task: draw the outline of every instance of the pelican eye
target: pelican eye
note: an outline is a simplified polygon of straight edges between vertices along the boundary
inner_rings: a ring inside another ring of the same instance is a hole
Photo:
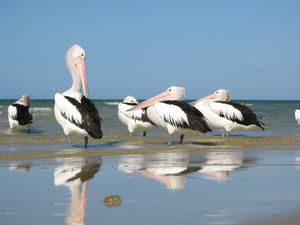
[[[168,90],[170,93],[172,89],[170,88]]]
[[[84,54],[82,52],[81,57],[84,58]]]

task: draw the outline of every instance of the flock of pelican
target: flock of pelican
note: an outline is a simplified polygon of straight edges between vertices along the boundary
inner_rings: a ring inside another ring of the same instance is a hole
[[[129,135],[132,135],[135,129],[142,130],[145,137],[147,131],[155,127],[166,129],[169,135],[168,144],[172,145],[172,139],[174,134],[180,134],[180,143],[182,143],[186,133],[197,132],[205,133],[217,129],[222,131],[222,136],[228,136],[232,131],[260,129],[264,130],[264,125],[248,107],[244,105],[230,101],[230,95],[229,91],[220,89],[208,96],[190,103],[182,101],[186,92],[183,87],[171,86],[165,91],[140,103],[132,96],[127,96],[118,106],[118,116],[121,122],[128,126]],[[88,136],[98,139],[101,139],[103,135],[101,128],[101,118],[96,108],[92,102],[88,97],[88,87],[85,66],[85,52],[83,48],[78,45],[74,45],[66,52],[66,65],[72,76],[73,82],[71,88],[62,93],[55,94],[55,101],[54,110],[55,118],[62,128],[69,144],[70,142],[70,135],[74,133],[81,134],[84,138],[84,146],[87,147],[88,143]],[[10,128],[21,126],[27,126],[30,133],[30,125],[32,122],[32,115],[30,109],[30,97],[24,94],[21,98],[8,107],[8,117]],[[300,108],[295,111],[295,117],[300,127]],[[83,96],[81,93],[81,87],[83,90]]]

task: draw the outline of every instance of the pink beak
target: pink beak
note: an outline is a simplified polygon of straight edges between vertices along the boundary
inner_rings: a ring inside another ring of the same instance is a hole
[[[86,98],[88,98],[88,87],[86,74],[85,65],[84,59],[80,56],[78,57],[74,60],[74,61],[78,72],[80,76],[81,84],[82,82],[83,92]]]
[[[217,96],[214,92],[214,94],[212,94],[203,98],[202,98],[190,103],[192,106],[195,106],[198,102],[209,99],[213,99],[217,98]]]
[[[171,97],[171,93],[167,91],[164,92],[153,97],[142,102],[136,106],[128,110],[129,111],[131,111],[145,108],[151,106],[160,101],[169,100]]]

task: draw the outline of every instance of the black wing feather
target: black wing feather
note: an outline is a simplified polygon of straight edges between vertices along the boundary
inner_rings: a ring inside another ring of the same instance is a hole
[[[187,124],[184,120],[179,123],[169,118],[164,118],[165,122],[169,122],[170,123],[174,126],[185,129],[188,129],[197,130],[201,132],[205,133],[211,130],[207,124],[204,116],[201,112],[194,107],[187,103],[183,101],[169,100],[167,101],[162,101],[162,103],[173,105],[180,107],[186,114],[187,116],[188,122]]]
[[[13,119],[18,121],[19,123],[19,125],[26,125],[32,123],[32,116],[29,112],[29,107],[27,106],[22,105],[18,104],[12,104],[12,106],[16,107],[17,111],[16,116],[13,117]]]
[[[238,119],[237,117],[231,118],[227,118],[226,115],[225,115],[221,113],[219,115],[222,117],[224,117],[234,122],[248,126],[249,125],[255,125],[259,127],[263,130],[264,130],[263,123],[258,120],[256,114],[252,112],[252,110],[246,106],[238,103],[232,102],[217,101],[217,102],[230,105],[240,111],[243,117],[243,120]]]
[[[136,116],[133,114],[125,114],[128,116],[132,119],[136,121],[136,120],[144,122],[148,122],[152,124],[153,125],[155,125],[149,118],[147,115],[147,111],[146,113],[147,108],[142,109],[142,112],[143,110],[141,117]]]
[[[82,122],[81,123],[77,123],[72,119],[66,118],[65,114],[63,116],[67,119],[74,123],[79,127],[87,131],[87,132],[90,136],[94,138],[101,139],[103,134],[101,128],[101,119],[95,106],[89,99],[82,95],[81,102],[79,102],[75,99],[68,96],[64,96],[70,103],[74,105],[81,114],[82,118]]]

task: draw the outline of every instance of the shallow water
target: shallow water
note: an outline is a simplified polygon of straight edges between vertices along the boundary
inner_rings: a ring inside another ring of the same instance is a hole
[[[252,109],[266,125],[266,131],[235,132],[228,138],[222,138],[219,131],[203,135],[191,135],[185,137],[184,144],[179,145],[176,137],[173,146],[167,146],[167,135],[163,130],[157,129],[149,131],[147,137],[141,137],[138,131],[134,137],[128,137],[127,128],[118,121],[117,114],[117,101],[94,101],[103,119],[102,128],[105,136],[100,141],[89,139],[89,149],[83,149],[83,138],[76,136],[72,136],[72,145],[68,147],[64,136],[53,115],[53,101],[32,100],[34,122],[31,134],[27,134],[27,129],[9,130],[7,120],[7,105],[14,101],[0,100],[0,175],[2,179],[0,197],[0,224],[72,224],[71,220],[88,224],[224,224],[255,223],[300,211],[300,131],[294,119],[294,110],[300,106],[300,101],[241,101]]]
[[[1,162],[0,172],[1,176],[0,211],[1,224],[71,224],[71,220],[82,220],[87,224],[236,224],[249,221],[257,221],[288,213],[300,211],[300,150],[209,150],[187,151],[183,149],[153,153],[106,156],[83,156],[62,158],[42,159],[26,159]]]

